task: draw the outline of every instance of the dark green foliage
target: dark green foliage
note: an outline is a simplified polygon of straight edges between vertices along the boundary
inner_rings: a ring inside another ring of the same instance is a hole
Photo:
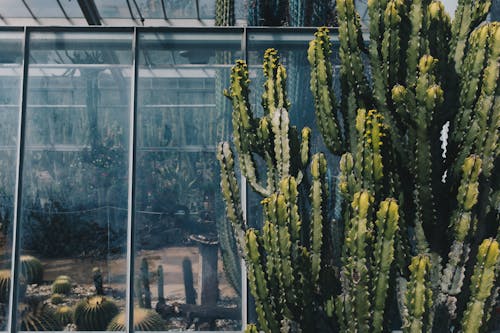
[[[80,301],[76,306],[74,312],[73,323],[77,325],[78,330],[85,331],[104,331],[110,322],[118,313],[118,308],[114,302],[102,296],[93,296]]]

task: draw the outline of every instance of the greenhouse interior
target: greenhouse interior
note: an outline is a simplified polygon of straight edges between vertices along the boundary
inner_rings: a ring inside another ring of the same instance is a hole
[[[270,304],[280,310],[272,320],[259,284],[259,270],[253,266],[250,246],[246,255],[237,229],[232,227],[228,200],[224,193],[224,173],[217,155],[220,141],[243,142],[234,126],[241,126],[232,114],[236,98],[234,64],[241,59],[248,65],[247,79],[251,81],[246,103],[252,106],[255,119],[266,119],[269,106],[262,96],[267,94],[269,78],[263,69],[270,47],[279,51],[279,61],[286,69],[287,116],[294,132],[306,126],[311,127],[310,152],[329,151],[322,125],[316,124],[315,103],[320,97],[311,93],[312,73],[308,51],[318,26],[330,26],[330,91],[338,96],[347,85],[342,79],[342,23],[335,0],[270,1],[262,0],[0,0],[0,331],[125,331],[338,332],[385,332],[403,326],[403,332],[429,332],[388,315],[396,324],[382,330],[344,328],[339,320],[327,328],[303,327],[303,321],[288,319],[303,310],[284,304],[290,300],[268,295]],[[239,163],[234,172],[240,185],[237,204],[248,226],[266,232],[265,220],[270,218],[262,192],[253,191],[247,165]],[[265,275],[270,279],[273,262],[284,272],[267,286],[286,289],[286,261],[278,262],[285,244],[278,226],[275,255],[267,255]],[[326,154],[325,189],[337,192],[341,154]],[[365,0],[356,0],[360,33],[366,46],[370,40],[370,8]],[[340,219],[343,203],[334,194],[321,203],[334,216]],[[328,300],[310,301],[328,317],[340,307]],[[500,19],[500,1],[493,0],[487,21]],[[476,1],[442,1],[450,14],[462,4]],[[260,161],[255,173],[266,174],[266,162],[278,163],[278,157]],[[314,279],[314,267],[310,273],[289,272],[296,279]],[[342,236],[333,224],[331,241],[340,245]],[[497,307],[490,323],[491,333],[500,319]],[[348,250],[334,244],[338,259]],[[304,204],[303,209],[314,212],[314,202]],[[245,156],[238,148],[234,155]],[[339,127],[349,127],[346,119]],[[443,328],[431,332],[448,332]]]

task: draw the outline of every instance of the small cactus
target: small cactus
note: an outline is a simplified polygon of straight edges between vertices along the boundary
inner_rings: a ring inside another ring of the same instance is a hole
[[[21,270],[22,274],[25,278],[27,284],[36,284],[42,282],[43,278],[43,268],[42,264],[40,260],[30,255],[22,255],[20,259],[21,263]]]
[[[73,319],[79,330],[104,331],[110,322],[118,313],[118,307],[113,301],[109,300],[102,296],[93,296],[83,300],[76,305]]]
[[[55,314],[59,322],[62,326],[65,326],[73,322],[73,310],[71,307],[63,305],[63,306],[58,307],[55,312]]]
[[[139,308],[134,308],[134,318],[133,323],[134,327],[134,331],[162,331],[166,329],[164,322],[160,315],[154,311],[149,309]],[[127,321],[125,312],[121,312],[121,313],[114,317],[108,326],[106,331],[126,331]]]
[[[58,293],[54,293],[50,298],[51,305],[52,304],[57,305],[63,303],[64,301],[64,297],[63,295]]]
[[[52,285],[52,292],[55,294],[67,294],[71,293],[72,285],[71,281],[66,278],[66,276],[58,276]]]
[[[98,295],[102,295],[104,294],[103,287],[103,282],[102,273],[99,267],[94,267],[92,271],[93,275],[93,280],[97,296]]]

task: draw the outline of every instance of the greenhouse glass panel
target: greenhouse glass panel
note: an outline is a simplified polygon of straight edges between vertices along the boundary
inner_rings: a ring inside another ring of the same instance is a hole
[[[0,32],[0,48],[2,52],[0,56],[0,122],[1,126],[0,137],[0,331],[7,330],[7,314],[9,310],[9,291],[11,280],[12,232],[13,228],[14,205],[18,133],[18,122],[20,106],[20,94],[22,71],[22,46],[23,32]]]
[[[139,48],[138,106],[136,125],[136,143],[135,252],[135,306],[156,308],[164,320],[163,329],[170,330],[230,331],[241,330],[241,272],[233,238],[220,193],[218,163],[215,156],[217,142],[230,138],[231,109],[229,101],[222,95],[222,89],[228,86],[231,64],[241,56],[241,32],[198,34],[172,31],[168,33],[140,33]],[[189,320],[189,316],[201,318],[197,321]],[[218,229],[224,237],[218,239]],[[141,312],[136,312],[137,321]]]
[[[55,320],[53,309],[62,312],[69,310],[59,305],[75,306],[74,321],[79,330],[106,331],[109,320],[125,308],[127,271],[126,254],[128,200],[129,118],[131,109],[132,33],[95,32],[89,33],[75,32],[31,32],[29,42],[29,63],[25,117],[25,140],[23,164],[20,222],[20,266],[23,279],[18,282],[20,329],[29,331],[42,330],[61,331],[67,322]]]

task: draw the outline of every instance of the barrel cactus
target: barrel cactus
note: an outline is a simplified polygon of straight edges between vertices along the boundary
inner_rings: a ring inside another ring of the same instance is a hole
[[[10,278],[11,274],[10,270],[0,270],[0,303],[4,303],[8,302],[9,297],[10,283],[11,279]]]
[[[39,259],[33,256],[29,255],[22,255],[20,258],[21,268],[21,272],[25,279],[27,284],[37,284],[43,281],[43,266]]]
[[[68,277],[66,276],[60,276],[56,278],[56,279],[53,283],[51,289],[52,287],[52,292],[55,294],[68,294],[70,293],[72,288],[72,284]]]
[[[134,308],[134,318],[133,323],[135,331],[162,331],[166,329],[165,324],[163,320],[160,315],[153,310],[142,308]],[[125,312],[122,312],[115,317],[113,319],[106,329],[109,331],[126,331],[126,327],[127,323],[126,316]]]
[[[64,297],[63,295],[58,293],[53,293],[50,298],[50,302],[51,304],[58,305],[64,302]]]
[[[73,309],[68,306],[65,305],[58,307],[55,312],[55,316],[56,316],[60,324],[64,327],[69,324],[72,323],[73,319]]]
[[[77,326],[79,330],[102,331],[106,329],[111,320],[118,314],[118,307],[114,302],[102,296],[92,296],[81,301],[75,306],[73,321]]]
[[[21,331],[57,331],[61,330],[62,326],[58,320],[53,310],[45,304],[40,302],[41,303],[28,305],[29,304],[20,304],[21,322]]]

